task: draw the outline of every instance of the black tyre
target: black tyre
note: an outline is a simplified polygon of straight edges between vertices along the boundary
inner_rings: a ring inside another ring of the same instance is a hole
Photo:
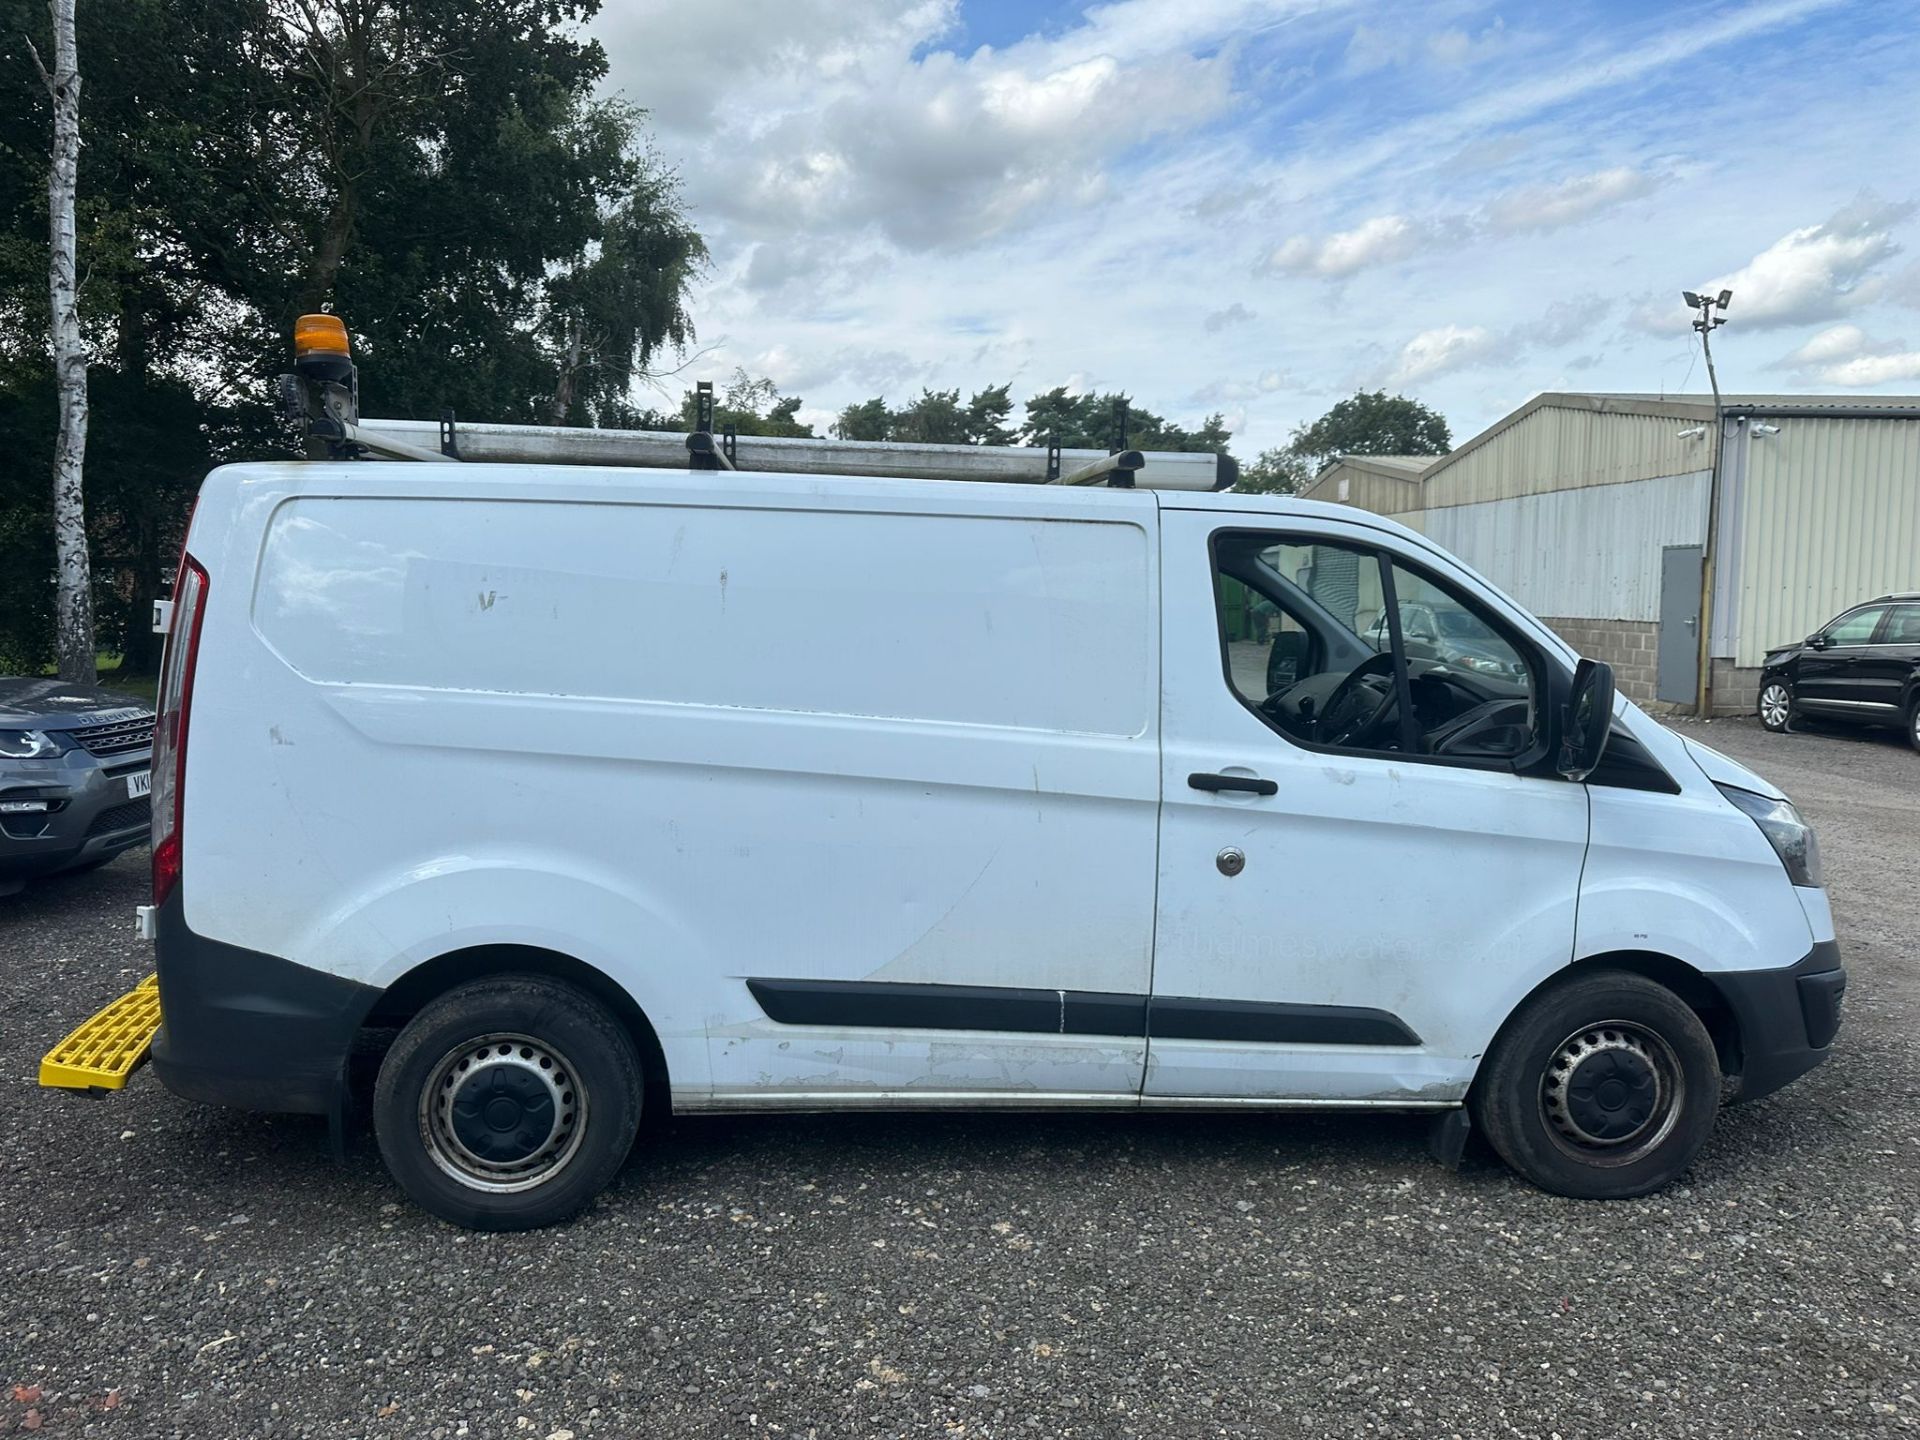
[[[468,982],[431,1002],[407,1024],[382,1063],[375,1091],[374,1118],[379,1148],[393,1177],[415,1202],[436,1215],[468,1228],[502,1231],[539,1228],[577,1215],[608,1184],[631,1150],[642,1113],[642,1070],[630,1036],[601,1003],[571,985],[545,977],[508,975]]]
[[[1470,1097],[1476,1123],[1503,1159],[1520,1175],[1552,1193],[1577,1198],[1610,1199],[1643,1196],[1669,1183],[1693,1161],[1711,1131],[1720,1103],[1721,1077],[1715,1046],[1698,1017],[1675,993],[1644,977],[1621,971],[1597,970],[1567,980],[1531,998],[1512,1017],[1485,1060]]]
[[[1916,750],[1920,750],[1920,696],[1916,696],[1910,704],[1906,721],[1906,732],[1910,743]]]
[[[1792,692],[1787,683],[1780,678],[1768,678],[1760,688],[1756,710],[1764,728],[1777,733],[1785,733],[1789,728],[1794,716]]]

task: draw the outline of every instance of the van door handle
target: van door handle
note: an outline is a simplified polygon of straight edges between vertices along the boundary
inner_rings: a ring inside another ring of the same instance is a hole
[[[1249,776],[1237,776],[1206,772],[1196,772],[1189,775],[1188,782],[1190,788],[1212,792],[1230,791],[1251,793],[1262,796],[1271,796],[1277,793],[1277,783],[1269,779]]]

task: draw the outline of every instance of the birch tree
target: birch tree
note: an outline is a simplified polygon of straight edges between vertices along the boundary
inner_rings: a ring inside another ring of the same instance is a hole
[[[49,0],[54,32],[54,68],[50,75],[36,49],[32,57],[53,102],[53,149],[49,175],[51,331],[59,414],[53,470],[53,511],[56,569],[55,625],[59,675],[63,681],[92,685],[97,677],[83,483],[88,414],[87,357],[78,314],[75,207],[80,145],[79,122],[80,79],[75,44],[75,0]]]

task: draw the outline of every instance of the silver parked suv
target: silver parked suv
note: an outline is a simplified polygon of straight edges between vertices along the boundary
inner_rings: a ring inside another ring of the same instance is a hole
[[[42,678],[0,677],[0,896],[18,890],[27,877],[95,866],[148,839],[151,748],[154,715],[147,707],[102,690]]]

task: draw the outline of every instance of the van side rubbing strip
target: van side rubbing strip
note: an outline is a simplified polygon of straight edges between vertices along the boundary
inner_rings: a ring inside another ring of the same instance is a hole
[[[928,1029],[1231,1041],[1250,1043],[1411,1046],[1421,1043],[1404,1021],[1386,1011],[1365,1008],[1002,987],[753,978],[746,981],[751,994],[775,1023],[853,1028]]]
[[[1033,988],[869,982],[748,979],[749,990],[770,1019],[778,1023],[867,1028],[972,1030],[1077,1035],[1142,1036],[1145,1032],[1146,996]]]
[[[1254,1043],[1389,1046],[1419,1045],[1419,1037],[1398,1017],[1381,1009],[1330,1005],[1310,1005],[1189,998],[1152,997],[1149,1014],[1149,1033],[1153,1038],[1228,1041]]]

